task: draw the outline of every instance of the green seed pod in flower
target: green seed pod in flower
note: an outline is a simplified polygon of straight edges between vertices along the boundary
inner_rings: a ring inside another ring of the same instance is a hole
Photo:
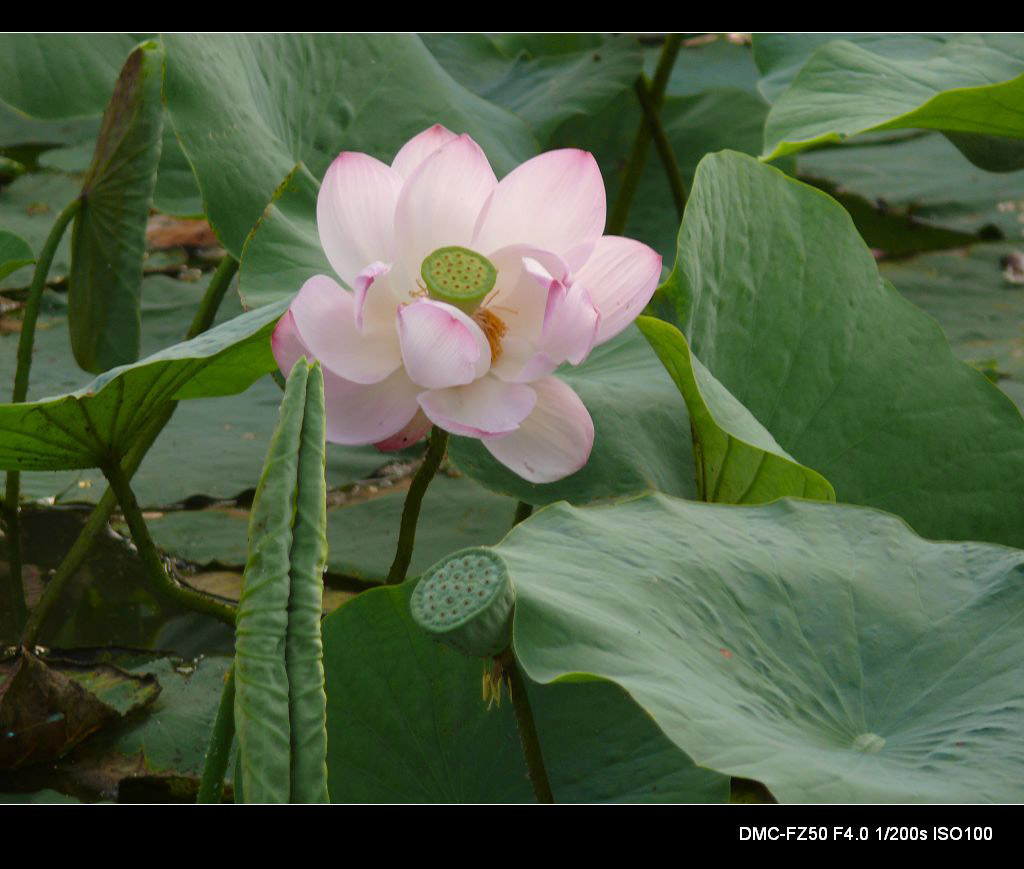
[[[506,564],[500,555],[487,548],[473,548],[454,553],[433,566],[417,584],[410,602],[412,616],[417,623],[437,639],[455,647],[473,657],[492,657],[504,651],[510,644],[515,595]]]
[[[486,257],[467,248],[452,246],[438,249],[425,258],[421,266],[421,276],[431,297],[453,305],[471,314],[493,289],[497,278],[496,268]]]

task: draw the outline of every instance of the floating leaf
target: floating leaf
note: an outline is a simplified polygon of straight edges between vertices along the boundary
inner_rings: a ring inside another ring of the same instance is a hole
[[[470,546],[497,543],[512,525],[514,504],[504,496],[496,495],[468,478],[458,479],[439,474],[431,484],[424,498],[423,515],[431,518],[419,526],[409,575],[415,576],[448,553]],[[357,494],[352,502],[327,510],[328,568],[331,572],[372,582],[385,580],[395,553],[406,490],[402,485],[391,491],[385,490],[368,498]],[[166,513],[149,523],[154,539],[163,550],[198,564],[245,565],[247,541],[247,518],[242,510],[189,510]]]
[[[1024,409],[1024,334],[1020,328],[1024,318],[1024,293],[1004,276],[1008,258],[1022,248],[1019,244],[974,245],[970,250],[925,255],[907,260],[881,263],[881,272],[902,294],[935,318],[943,329],[956,355],[966,362],[998,372],[995,384],[1020,407]]]
[[[114,666],[138,679],[159,682],[160,694],[141,714],[133,714],[108,725],[49,768],[32,770],[40,784],[87,799],[154,802],[192,802],[195,798],[206,747],[230,658],[205,655],[195,660],[170,658],[153,653],[117,649],[74,651],[75,659],[89,666]]]

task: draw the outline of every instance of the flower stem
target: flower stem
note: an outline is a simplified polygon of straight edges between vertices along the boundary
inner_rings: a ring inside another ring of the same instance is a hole
[[[112,462],[101,468],[117,499],[144,567],[152,584],[156,590],[165,594],[181,605],[214,618],[232,627],[235,625],[235,609],[208,596],[184,587],[173,580],[167,572],[162,558],[151,536],[127,476],[118,462]]]
[[[227,673],[206,756],[196,803],[220,803],[223,796],[223,784],[235,731],[234,710],[235,689],[234,668],[233,663]]]
[[[510,647],[498,657],[499,662],[508,681],[510,694],[530,780],[538,803],[555,803],[554,798],[544,763],[539,739],[527,693],[525,680]]]
[[[687,198],[687,189],[676,159],[675,153],[663,124],[660,112],[652,103],[652,87],[642,75],[635,83],[635,89],[656,148],[668,178],[669,186],[677,212],[677,217],[681,221],[684,214]]]
[[[232,279],[239,269],[239,262],[228,253],[221,260],[213,274],[187,333],[186,340],[190,340],[210,328]]]
[[[417,523],[423,498],[429,484],[435,475],[444,457],[448,441],[448,433],[435,426],[431,431],[425,456],[411,483],[404,504],[396,553],[386,581],[387,585],[404,582],[411,561],[415,538]]]
[[[35,267],[24,312],[17,350],[17,361],[12,403],[22,403],[27,396],[36,325],[43,292],[54,255],[68,225],[81,208],[81,199],[75,198],[58,216],[43,246]],[[16,636],[21,630],[27,616],[23,585],[19,511],[20,489],[20,471],[7,471],[4,511],[9,557],[9,568],[6,580],[0,583],[0,636]]]
[[[610,216],[608,220],[607,234],[620,235],[625,232],[628,215],[642,175],[652,138],[651,125],[645,108],[645,115],[637,129],[629,162]],[[637,83],[637,93],[642,85],[649,98],[650,107],[655,115],[659,115],[669,77],[679,51],[682,38],[680,34],[669,34],[665,39],[652,83],[648,87],[645,76],[641,75]]]
[[[532,515],[533,509],[533,505],[522,501],[518,501],[513,522],[513,527]]]
[[[106,525],[118,502],[112,489],[108,488],[93,510],[74,543],[46,585],[43,595],[32,611],[20,638],[22,646],[29,648],[36,644],[46,618],[68,582],[77,572],[89,554],[95,537]],[[214,273],[186,336],[186,340],[196,336],[211,326],[217,310],[238,267],[237,261],[229,254],[224,257]],[[171,401],[164,405],[147,430],[129,449],[122,465],[127,479],[132,477],[148,451],[175,411],[178,402]]]

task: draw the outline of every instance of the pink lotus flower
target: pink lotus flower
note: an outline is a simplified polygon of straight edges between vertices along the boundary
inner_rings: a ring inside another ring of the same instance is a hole
[[[405,143],[390,166],[362,153],[342,152],[326,172],[316,209],[320,239],[331,266],[352,291],[321,274],[305,282],[272,336],[275,359],[286,374],[300,355],[318,358],[324,367],[328,441],[352,445],[373,443],[383,450],[399,449],[424,437],[432,424],[456,435],[478,438],[498,461],[533,483],[560,479],[585,466],[593,446],[594,423],[578,395],[552,372],[566,361],[578,366],[596,345],[613,338],[634,320],[651,298],[661,273],[661,256],[637,241],[603,234],[606,210],[604,185],[593,155],[575,148],[548,152],[527,161],[498,182],[481,148],[467,135],[458,136],[438,124]]]

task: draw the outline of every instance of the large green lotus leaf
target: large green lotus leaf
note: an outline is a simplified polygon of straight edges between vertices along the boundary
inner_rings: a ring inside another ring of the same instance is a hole
[[[978,233],[988,237],[1019,238],[1023,227],[1017,215],[1024,212],[1024,170],[1008,174],[996,174],[984,171],[968,163],[944,137],[938,134],[924,134],[893,143],[866,142],[801,154],[799,158],[799,174],[817,185],[858,195],[875,204],[888,215],[905,215],[918,226],[939,226],[967,233]],[[970,243],[966,238],[959,245]]]
[[[672,324],[649,317],[640,317],[636,323],[656,352],[686,401],[693,430],[698,495],[701,500],[720,503],[751,504],[762,503],[789,495],[834,502],[836,496],[830,484],[818,473],[799,464],[780,447],[771,435],[710,373],[692,354],[682,334]]]
[[[157,43],[147,42],[131,53],[122,70],[105,113],[92,162],[80,195],[81,205],[72,230],[72,260],[69,278],[69,311],[71,343],[76,360],[83,369],[97,373],[138,359],[141,327],[140,298],[146,243],[145,232],[162,144],[164,114],[160,96],[164,52]]]
[[[242,394],[182,402],[131,481],[140,502],[148,508],[174,504],[196,495],[228,500],[256,486],[276,419],[282,391],[269,377],[261,378]],[[29,398],[34,399],[75,391],[85,378],[70,355],[65,295],[45,292],[36,334]],[[144,278],[142,297],[142,354],[151,355],[175,343],[186,333],[209,279],[192,283],[155,275]],[[21,490],[24,497],[96,502],[107,488],[98,468],[76,471],[27,472],[21,476]],[[369,477],[390,459],[374,448],[329,445],[327,471],[329,485],[336,487]],[[0,335],[0,377],[12,380],[16,363],[17,333]],[[237,295],[229,291],[218,312],[218,322],[225,322],[243,313]]]
[[[0,34],[0,99],[31,116],[46,119],[61,119],[98,115],[104,111],[124,61],[143,37],[131,34]]]
[[[576,51],[532,57],[522,54],[512,59],[502,53],[493,39],[477,34],[440,34],[422,37],[426,46],[448,72],[468,88],[494,104],[504,107],[526,121],[542,144],[547,144],[557,126],[570,117],[590,114],[599,109],[615,95],[631,88],[642,69],[642,55],[637,40],[622,36],[610,38],[599,45]]]
[[[955,359],[936,321],[905,300],[885,281],[842,207],[824,194],[744,155],[727,152],[707,157],[701,164],[681,230],[676,268],[655,302],[664,319],[675,319],[697,357],[793,458],[830,480],[839,500],[879,507],[901,515],[922,535],[940,539],[969,539],[1024,544],[1021,502],[1024,491],[1024,422],[1014,405],[979,372]]]
[[[5,277],[20,268],[34,262],[34,256],[32,250],[24,239],[11,232],[0,230],[0,278]]]
[[[880,271],[906,297],[936,318],[946,334],[956,355],[986,373],[1020,408],[1024,408],[1024,297],[1019,284],[1011,283],[1004,275],[1006,258],[1019,249],[1015,244],[974,245],[969,250],[930,254],[911,259],[881,263]]]
[[[935,34],[905,34],[898,36],[882,34],[800,33],[753,34],[752,43],[754,59],[762,77],[758,83],[758,89],[769,102],[774,102],[792,83],[794,78],[818,49],[836,40],[852,42],[876,54],[892,59],[923,61],[934,55],[942,47],[945,37]]]
[[[0,187],[0,227],[23,238],[35,253],[40,251],[58,215],[80,192],[81,178],[57,173],[28,173],[20,176],[7,185]],[[48,278],[54,280],[67,275],[70,264],[70,233],[65,233],[54,255]],[[29,287],[32,277],[32,268],[23,266],[0,279],[0,289]]]
[[[496,548],[508,564],[517,592],[513,646],[529,677],[546,683],[584,672],[620,683],[673,741],[704,767],[762,782],[782,802],[1017,802],[1024,798],[1024,750],[1018,735],[1024,723],[1024,553],[998,545],[924,542],[896,517],[861,507],[786,500],[759,507],[708,505],[653,495],[626,503],[581,509],[556,504],[521,524]]]
[[[317,274],[334,274],[320,243],[316,220],[316,202],[320,184],[303,164],[295,166],[277,190],[262,216],[249,235],[244,246],[239,271],[239,291],[245,303],[250,306],[262,305],[293,297],[307,279]]]
[[[202,199],[194,172],[177,139],[168,114],[163,123],[163,144],[161,150],[156,185],[153,195],[153,208],[165,214],[185,218],[201,218],[204,212]]]
[[[415,35],[168,35],[164,94],[178,136],[196,172],[209,218],[226,246],[238,257],[247,235],[280,183],[301,160],[318,179],[341,150],[362,151],[389,162],[405,141],[435,123],[472,135],[486,152],[497,172],[504,173],[536,152],[536,141],[523,121],[468,91],[447,73]]]
[[[412,620],[408,609],[413,582],[402,586],[370,590],[342,606],[323,622],[328,719],[328,764],[330,797],[337,802],[531,802],[533,798],[507,693],[501,706],[487,707],[480,696],[484,663],[432,641]],[[554,795],[558,802],[722,802],[728,800],[728,779],[694,765],[617,686],[597,680],[547,686],[529,684],[530,698]]]
[[[417,530],[416,543],[409,573],[415,576],[446,555],[463,548],[497,543],[511,527],[515,504],[507,498],[495,494],[469,479],[440,475],[431,484],[424,499],[423,519]],[[385,580],[394,557],[406,490],[402,488],[327,510],[328,568],[331,572],[373,582]],[[247,516],[239,510],[190,510],[167,513],[150,521],[150,530],[157,544],[165,551],[198,564],[244,565],[247,551]],[[383,458],[378,452],[377,464]]]
[[[66,395],[20,404],[0,404],[0,467],[12,470],[63,470],[100,466],[112,456],[124,451],[147,427],[156,413],[170,400],[222,396],[241,392],[275,366],[268,337],[285,307],[281,304],[251,311],[187,341],[172,346],[134,364],[112,369],[82,388]]]
[[[685,497],[697,497],[695,470],[689,419],[685,402],[652,348],[633,325],[618,337],[596,348],[580,367],[563,366],[557,374],[579,395],[594,421],[595,441],[589,461],[582,469],[560,481],[540,485],[528,482],[495,460],[479,440],[452,436],[448,455],[460,470],[495,491],[535,505],[561,500],[579,503],[655,490]]]
[[[863,132],[904,128],[923,128],[985,136],[1024,137],[1024,38],[1011,35],[959,35],[936,43],[934,53],[926,57],[896,58],[846,40],[831,41],[820,47],[799,71],[788,88],[774,101],[765,126],[765,156],[770,159]]]

